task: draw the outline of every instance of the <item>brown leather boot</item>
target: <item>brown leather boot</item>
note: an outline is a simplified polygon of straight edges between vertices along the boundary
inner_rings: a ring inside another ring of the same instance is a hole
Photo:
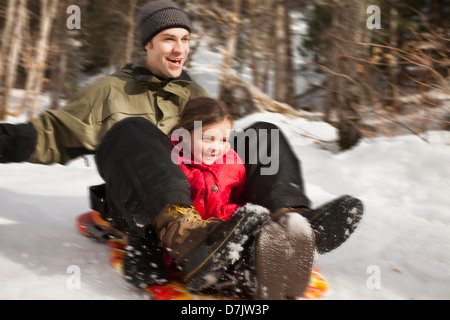
[[[216,218],[211,218],[207,220],[203,220],[194,207],[189,205],[174,204],[166,207],[153,221],[153,226],[157,233],[158,237],[167,247],[172,257],[179,263],[185,255],[208,237],[224,220]]]
[[[239,253],[235,250],[248,242],[251,237],[257,233],[270,218],[269,210],[255,205],[246,205],[235,212],[230,220],[225,221],[220,219],[214,218],[203,220],[192,206],[174,204],[165,208],[153,221],[153,227],[158,237],[167,247],[180,268],[187,288],[193,291],[200,291],[215,285],[229,266],[234,262]]]

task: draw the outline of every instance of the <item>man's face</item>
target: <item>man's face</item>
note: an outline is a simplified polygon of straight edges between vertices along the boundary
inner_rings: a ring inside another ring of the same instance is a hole
[[[186,61],[190,51],[190,44],[189,46],[190,34],[185,28],[171,28],[163,31],[156,35],[145,47],[147,51],[147,68],[154,74],[166,80],[173,78],[177,78],[181,75],[183,67]]]

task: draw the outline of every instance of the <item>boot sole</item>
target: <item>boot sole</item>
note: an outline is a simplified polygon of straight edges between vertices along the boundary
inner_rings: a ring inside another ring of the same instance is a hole
[[[256,261],[257,283],[256,297],[259,299],[265,299],[276,300],[290,298],[300,298],[305,291],[310,280],[313,267],[315,250],[315,243],[313,231],[307,232],[289,230],[275,222],[270,222],[263,227],[258,237],[256,245]]]
[[[331,251],[335,249],[345,242],[355,230],[360,222],[364,211],[363,203],[358,199],[348,196],[343,196],[322,206],[315,211],[312,216],[308,218],[315,233],[317,250],[320,255]]]
[[[221,231],[214,235],[212,239],[207,240],[187,254],[183,259],[181,266],[183,274],[185,274],[184,281],[188,289],[195,292],[199,292],[211,287],[221,278],[227,267],[239,259],[239,252],[252,236],[259,232],[262,227],[270,218],[270,214],[268,210],[262,207],[251,205],[247,205],[237,211],[229,222],[231,226],[230,230]],[[215,240],[222,236],[224,238],[218,245],[214,245]]]
[[[286,298],[300,298],[304,292],[305,292],[311,278],[311,274],[313,269],[316,247],[315,235],[313,230],[309,224],[305,219],[304,222],[307,229],[296,230],[296,228],[290,229],[286,228],[286,236],[291,249],[289,252],[288,261],[287,280],[288,278],[286,293]],[[304,219],[297,215],[295,219]]]
[[[256,288],[256,299],[279,300],[284,299],[286,294],[286,280],[287,270],[288,252],[290,249],[287,238],[283,229],[280,225],[274,222],[268,222],[262,229],[257,238],[255,254],[257,287]]]

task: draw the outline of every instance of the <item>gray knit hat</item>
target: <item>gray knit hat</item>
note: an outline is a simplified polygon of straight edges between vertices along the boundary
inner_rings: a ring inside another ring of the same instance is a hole
[[[170,1],[166,0],[160,0],[158,1],[150,2],[143,6],[138,15],[137,27],[140,44],[144,47],[152,38],[165,29],[174,28],[183,28],[191,32],[191,24],[188,17],[177,5]]]

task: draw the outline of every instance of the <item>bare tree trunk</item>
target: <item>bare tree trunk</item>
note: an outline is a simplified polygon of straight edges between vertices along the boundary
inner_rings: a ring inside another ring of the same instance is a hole
[[[444,0],[436,0],[431,2],[431,21],[432,25],[436,28],[443,28],[446,26],[444,25],[445,19],[445,15],[446,11],[448,14],[450,8],[450,4]],[[448,16],[447,18],[447,23],[448,21]]]
[[[265,67],[263,70],[263,72],[260,89],[264,92],[269,93],[269,85],[270,75],[274,58],[276,46],[276,40],[273,35],[275,31],[276,24],[275,21],[275,17],[272,8],[269,8],[270,5],[267,5],[267,10],[269,13],[269,21],[268,40],[267,47],[264,53]]]
[[[67,68],[68,56],[67,51],[63,48],[60,47],[65,45],[65,39],[59,39],[63,42],[61,44],[55,44],[55,51],[52,60],[51,85],[51,98],[50,109],[56,110],[60,108],[59,101],[61,95],[64,91],[66,74],[67,74]]]
[[[241,9],[241,0],[233,0],[232,7],[231,17],[230,17],[228,33],[227,37],[227,41],[223,50],[223,60],[221,70],[220,81],[219,98],[229,105],[233,105],[232,92],[233,89],[228,76],[232,67],[233,60],[236,53],[237,41],[238,27],[240,23],[240,19],[239,17]]]
[[[17,0],[8,0],[8,5],[5,17],[5,21],[3,29],[2,36],[0,40],[0,83],[3,83],[3,79],[5,64],[5,57],[7,57],[9,51],[11,39],[13,32],[14,25],[14,21],[16,21],[16,14],[15,14],[17,6]]]
[[[398,93],[397,78],[399,71],[398,62],[398,58],[394,51],[389,56],[388,64],[389,63],[388,69],[389,75],[388,86],[386,87],[385,100],[385,104],[391,106],[396,110],[399,106],[398,107],[399,98],[398,100],[399,95]],[[390,8],[389,17],[389,24],[390,28],[389,32],[390,38],[390,46],[394,48],[398,48],[398,9],[393,6]]]
[[[114,48],[110,53],[108,60],[107,74],[121,68],[128,63],[132,62],[135,45],[135,38],[136,30],[135,19],[138,0],[120,1],[115,0],[110,2],[109,11],[110,16],[118,18],[123,21],[122,28],[127,31],[112,39],[108,39],[110,46]],[[124,46],[117,47],[116,42],[124,43]]]
[[[362,41],[364,37],[364,28],[365,6],[364,1],[354,0],[335,0],[334,3],[331,32],[342,39],[349,40],[348,42],[335,38],[331,39],[330,51],[328,56],[330,67],[332,73],[328,79],[328,85],[330,89],[329,101],[332,107],[336,110],[338,117],[339,142],[342,149],[346,149],[350,148],[358,142],[362,135],[357,125],[360,121],[360,116],[357,111],[362,94],[362,87],[360,84],[360,75],[358,69],[357,61],[346,57],[361,57],[365,56],[360,51],[362,47],[349,41]]]
[[[32,62],[28,73],[26,85],[26,93],[21,105],[21,110],[24,110],[29,103],[28,112],[28,117],[30,118],[34,116],[38,97],[42,89],[43,78],[49,49],[49,41],[51,28],[56,12],[58,0],[41,0],[41,9],[40,32],[35,48],[35,56]]]
[[[240,23],[239,15],[241,10],[241,6],[242,0],[233,0],[233,13],[232,11],[231,16],[228,34],[227,41],[224,51],[224,59],[221,72],[222,76],[226,75],[231,69],[233,60],[236,54],[237,41],[238,27]]]
[[[255,19],[255,13],[256,5],[255,0],[248,0],[248,13],[250,21],[250,43],[251,47],[250,51],[251,57],[251,65],[253,80],[253,84],[259,88],[260,83],[259,74],[259,65],[258,61],[260,61],[257,56],[259,53],[258,36],[257,27]]]
[[[19,54],[21,49],[22,41],[22,33],[26,20],[27,10],[26,6],[28,1],[24,0],[19,0],[19,4],[13,14],[15,22],[11,38],[9,36],[10,43],[9,50],[4,49],[6,54],[8,52],[7,56],[5,72],[5,83],[4,87],[3,98],[0,108],[0,120],[4,120],[6,116],[9,106],[10,92],[13,87],[15,83],[17,71],[17,67],[19,62]],[[10,3],[11,5],[15,5],[15,1]]]
[[[59,109],[60,107],[59,101],[61,96],[64,92],[65,86],[65,81],[67,72],[68,54],[68,46],[69,48],[67,30],[64,28],[55,28],[51,42],[52,43],[50,52],[51,58],[50,69],[51,75],[50,92],[50,109],[55,110]],[[58,11],[55,18],[55,24],[63,26],[67,18],[66,12],[66,8],[68,5],[68,1],[63,1],[59,0],[59,4]]]
[[[284,26],[286,34],[286,56],[287,54],[286,63],[286,73],[287,79],[291,80],[286,83],[288,91],[288,95],[283,102],[287,103],[295,108],[296,104],[294,67],[292,41],[292,36],[291,27],[292,21],[291,17],[289,13],[289,6],[290,0],[284,0],[285,6],[285,26]]]
[[[126,40],[126,44],[124,58],[124,63],[128,63],[131,62],[134,48],[135,35],[136,31],[135,19],[135,15],[137,4],[137,0],[130,0],[129,3],[128,25],[129,26]]]
[[[292,70],[292,62],[291,45],[290,33],[288,29],[290,26],[290,22],[287,4],[287,0],[277,0],[275,4],[275,68],[274,91],[274,99],[281,102],[285,102],[289,104],[293,104],[295,95],[293,91],[293,84],[294,82]]]

